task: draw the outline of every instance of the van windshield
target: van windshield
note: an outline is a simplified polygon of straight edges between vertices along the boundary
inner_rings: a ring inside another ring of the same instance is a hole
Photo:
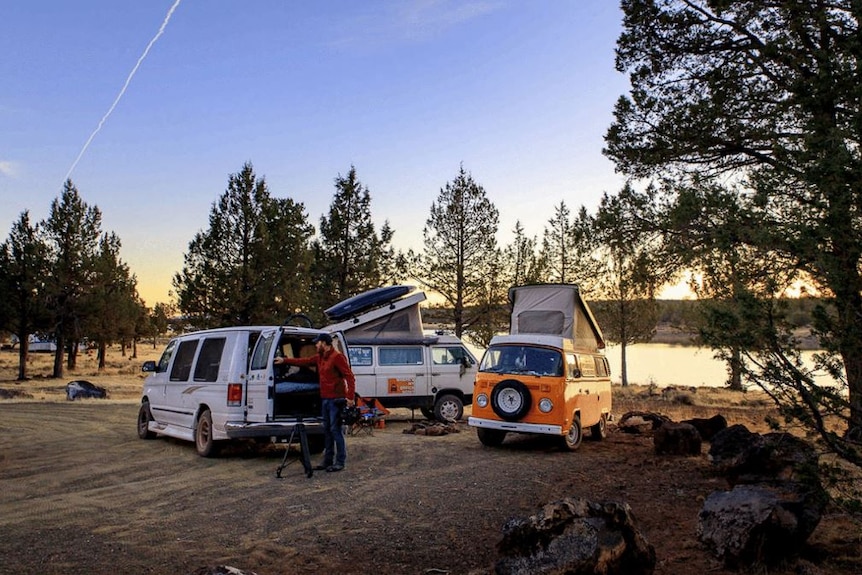
[[[562,354],[557,350],[532,346],[517,345],[490,346],[483,357],[480,367],[480,372],[519,374],[539,376],[555,376],[559,377],[563,375],[563,367]]]

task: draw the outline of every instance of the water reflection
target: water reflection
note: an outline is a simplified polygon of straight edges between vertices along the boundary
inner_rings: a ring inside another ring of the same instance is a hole
[[[697,386],[720,387],[724,386],[728,378],[726,363],[714,358],[714,353],[711,349],[699,347],[664,344],[639,344],[626,347],[629,384],[655,384],[661,387],[672,386]],[[613,381],[619,384],[621,380],[621,347],[616,345],[606,348],[606,355],[610,361]],[[813,367],[812,355],[816,352],[804,351],[803,359],[809,367]],[[830,378],[823,376],[815,379],[825,386],[831,382]]]

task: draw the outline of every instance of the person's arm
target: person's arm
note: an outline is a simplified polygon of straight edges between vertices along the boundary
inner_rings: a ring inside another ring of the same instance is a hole
[[[336,366],[338,373],[342,375],[346,383],[346,398],[352,402],[355,397],[355,377],[346,358],[343,354],[339,353],[336,359]]]
[[[276,357],[274,360],[274,364],[279,365],[284,364],[288,365],[301,366],[317,366],[317,358],[314,356],[304,358],[298,358]]]

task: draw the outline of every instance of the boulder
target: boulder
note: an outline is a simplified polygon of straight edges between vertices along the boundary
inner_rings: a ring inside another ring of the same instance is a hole
[[[655,432],[653,437],[655,450],[655,454],[688,455],[700,455],[702,446],[701,436],[695,427],[687,423],[664,422]]]
[[[655,567],[655,551],[638,528],[630,508],[626,503],[609,502],[595,503],[582,498],[568,498],[545,505],[537,514],[525,518],[515,518],[505,523],[502,540],[497,544],[501,557],[495,565],[495,574],[500,575],[570,574],[575,575],[651,575]]]
[[[657,429],[664,423],[670,421],[668,417],[657,413],[636,411],[630,411],[621,416],[617,424],[617,428],[623,432],[635,434],[647,434]]]
[[[727,566],[735,568],[756,565],[776,565],[795,555],[819,523],[828,498],[818,479],[818,456],[813,447],[803,440],[786,433],[756,434],[741,425],[734,425],[716,434],[711,443],[709,458],[715,468],[726,477],[732,491],[713,492],[707,499],[699,515],[697,535]]]
[[[730,491],[712,493],[706,500],[698,518],[697,536],[727,567],[734,568],[756,565],[778,565],[797,552],[819,523],[826,500],[813,491],[793,483],[787,483],[782,486],[752,485],[738,485]]]
[[[743,425],[734,425],[718,433],[712,440],[708,456],[714,467],[726,477],[730,486],[738,484],[779,483],[789,481],[804,482],[815,488],[820,487],[817,477],[818,465],[818,454],[812,446],[803,440],[787,433],[771,433],[764,435],[751,432]]]
[[[710,418],[695,418],[684,420],[680,422],[692,425],[698,432],[703,440],[708,442],[712,440],[715,435],[728,427],[727,421],[721,414],[717,414]]]

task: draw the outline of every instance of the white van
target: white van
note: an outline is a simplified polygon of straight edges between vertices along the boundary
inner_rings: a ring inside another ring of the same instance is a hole
[[[315,453],[323,450],[323,432],[320,417],[319,379],[313,369],[273,364],[275,356],[300,357],[315,353],[314,338],[324,331],[291,326],[251,326],[205,330],[178,336],[168,343],[159,361],[147,361],[142,369],[150,374],[144,383],[137,425],[138,436],[145,440],[161,435],[195,442],[197,453],[205,457],[214,455],[225,440],[250,439],[261,441],[285,441],[292,436],[298,423],[304,424],[310,451]],[[333,345],[342,352],[347,349],[341,334],[333,333]]]
[[[418,409],[428,418],[443,421],[455,421],[462,418],[465,404],[471,404],[474,379],[478,369],[478,363],[476,359],[458,338],[450,335],[436,335],[428,337],[379,340],[375,339],[348,339],[348,353],[352,369],[356,378],[356,389],[358,394],[365,398],[376,398],[384,407]]]

